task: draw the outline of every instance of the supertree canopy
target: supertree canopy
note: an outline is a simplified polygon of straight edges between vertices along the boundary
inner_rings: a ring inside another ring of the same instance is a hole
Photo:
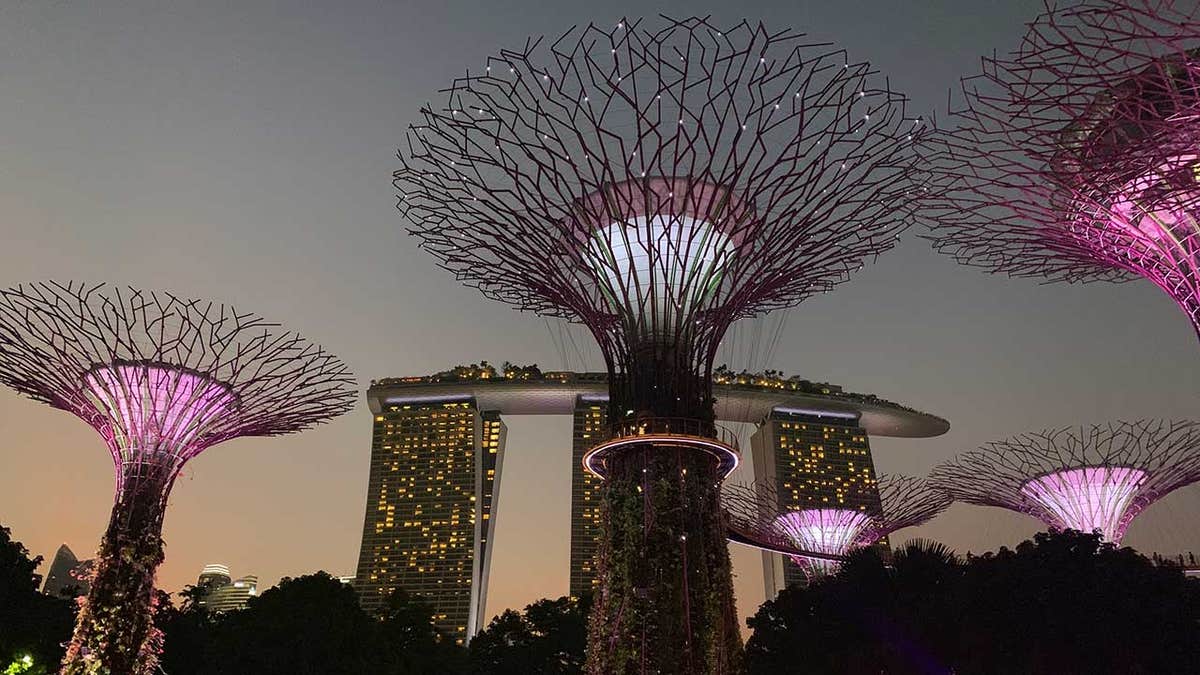
[[[932,486],[925,479],[899,475],[881,475],[877,481],[879,502],[862,508],[819,507],[790,509],[786,505],[793,490],[789,484],[769,480],[750,485],[726,485],[722,491],[722,504],[729,516],[730,540],[785,555],[800,567],[809,579],[825,575],[836,569],[837,564],[849,551],[874,545],[897,530],[922,524],[948,508],[952,500],[945,492]]]
[[[593,673],[658,672],[725,673],[740,669],[740,645],[716,485],[737,463],[737,448],[713,425],[712,364],[721,339],[734,321],[798,303],[843,281],[867,259],[893,247],[917,200],[907,172],[917,122],[905,117],[903,101],[865,64],[848,62],[845,53],[788,31],[770,32],[759,23],[717,27],[704,18],[574,28],[555,41],[533,40],[489,59],[483,68],[454,81],[441,105],[422,108],[420,122],[410,128],[395,177],[399,207],[426,248],[465,283],[519,308],[584,324],[596,338],[609,370],[612,438],[588,454],[587,468],[606,478],[599,590],[592,618],[588,668]]]
[[[1176,489],[1200,480],[1200,427],[1192,422],[1166,421],[1141,421],[1108,424],[1076,429],[1064,428],[1024,434],[1002,441],[992,442],[938,466],[931,474],[931,481],[958,501],[982,505],[997,506],[1029,514],[1052,528],[1100,532],[1106,540],[1119,544],[1132,520],[1152,503]]]
[[[353,378],[341,361],[312,344],[256,316],[210,302],[182,299],[170,294],[74,283],[63,284],[37,283],[0,290],[0,381],[22,394],[78,416],[100,433],[116,464],[115,502],[87,599],[82,605],[62,673],[155,673],[160,635],[153,626],[155,570],[163,560],[162,521],[171,486],[186,462],[214,444],[241,436],[270,436],[298,431],[350,410],[355,396]]]
[[[1197,143],[1200,139],[1200,24],[1194,2],[1185,9],[1163,0],[1103,0],[1065,4],[1034,20],[1019,48],[1007,55],[983,59],[983,73],[963,80],[961,109],[952,112],[947,131],[921,139],[928,184],[938,185],[925,204],[935,247],[964,263],[1015,276],[1074,282],[1148,279],[1171,296],[1200,332],[1200,193]]]

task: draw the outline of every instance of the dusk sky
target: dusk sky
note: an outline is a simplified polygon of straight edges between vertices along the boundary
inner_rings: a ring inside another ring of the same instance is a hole
[[[417,248],[394,204],[391,176],[405,127],[438,90],[497,50],[583,23],[614,24],[624,16],[711,14],[718,23],[762,19],[770,29],[790,27],[845,46],[852,60],[870,60],[921,111],[937,111],[960,76],[977,71],[980,54],[1012,48],[1042,5],[1039,0],[880,2],[338,2],[9,2],[0,5],[0,287],[44,279],[105,281],[225,302],[283,323],[344,358],[365,388],[373,378],[423,374],[482,359],[573,369],[600,368],[595,353],[564,359],[544,319],[512,310],[460,285]],[[920,474],[959,451],[1030,429],[1145,417],[1193,418],[1200,407],[1200,344],[1181,311],[1149,282],[1068,286],[989,276],[934,253],[913,230],[898,247],[836,290],[790,311],[776,349],[731,349],[725,358],[734,369],[770,367],[894,400],[950,419],[951,432],[934,440],[872,439],[877,471]],[[355,412],[302,435],[224,442],[191,462],[175,488],[165,523],[166,554],[158,584],[171,592],[193,582],[205,563],[225,562],[235,576],[258,573],[261,587],[315,570],[352,575],[357,561],[366,494],[371,418],[363,396]],[[113,484],[112,462],[97,433],[73,416],[0,390],[0,521],[35,553],[50,558],[61,542],[90,557],[109,518]],[[568,592],[570,418],[511,417],[500,492],[488,614]],[[1034,520],[995,509],[957,505],[933,523],[892,538],[933,537],[963,553],[1016,544],[1039,528]],[[1200,551],[1200,487],[1190,487],[1153,506],[1132,525],[1125,542],[1145,552]],[[764,598],[758,552],[733,547],[739,610],[750,614]],[[742,345],[775,327],[778,317],[736,328]]]

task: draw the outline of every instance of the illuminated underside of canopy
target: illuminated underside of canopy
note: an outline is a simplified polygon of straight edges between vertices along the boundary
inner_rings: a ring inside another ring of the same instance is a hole
[[[1031,515],[1053,529],[1071,528],[1086,532],[1098,530],[1106,540],[1119,544],[1131,522],[1151,504],[1178,488],[1200,481],[1200,426],[1190,421],[1139,420],[1076,428],[1069,427],[1028,433],[986,444],[940,465],[929,474],[932,483],[958,501],[1005,508]]]
[[[162,522],[172,485],[187,461],[209,447],[233,438],[293,433],[348,411],[356,397],[354,382],[342,362],[315,345],[257,317],[226,306],[157,293],[95,285],[48,282],[0,290],[0,382],[24,395],[76,415],[100,433],[112,455],[116,471],[116,488],[109,523],[101,543],[87,598],[78,613],[75,632],[64,659],[63,675],[110,673],[145,675],[156,672],[162,634],[154,627],[155,572],[163,560]]]
[[[922,213],[932,228],[936,248],[967,264],[1010,275],[1071,282],[1149,280],[1170,296],[1200,333],[1200,190],[1196,148],[1200,146],[1200,10],[1194,3],[1141,0],[1094,0],[1054,6],[1032,23],[1019,48],[1007,55],[984,58],[984,73],[964,80],[961,108],[953,112],[939,135],[922,139],[929,184],[937,185]]]
[[[127,477],[151,469],[172,474],[178,471],[186,461],[206,447],[206,436],[225,414],[236,413],[237,399],[229,386],[182,368],[150,363],[122,363],[95,367],[84,374],[85,392],[98,414],[107,421],[100,428],[118,466],[116,495],[119,501]]]
[[[775,521],[776,528],[793,543],[796,549],[843,556],[861,540],[863,534],[871,523],[873,517],[862,511],[843,509],[809,509],[781,514]],[[828,573],[836,568],[836,563],[830,560],[809,558],[804,556],[793,556],[793,560],[811,576]]]
[[[810,579],[827,574],[837,569],[841,557],[856,549],[874,545],[897,530],[925,523],[946,509],[951,503],[950,496],[921,478],[899,475],[881,475],[876,482],[879,496],[878,507],[859,509],[837,508],[792,508],[789,504],[793,490],[774,481],[761,481],[753,485],[727,485],[722,487],[722,505],[729,518],[730,541],[785,555],[798,565]]]
[[[583,324],[595,337],[608,369],[610,439],[591,465],[604,473],[604,539],[600,542],[599,587],[592,619],[588,672],[728,672],[736,669],[740,641],[717,489],[727,465],[737,465],[731,446],[711,452],[717,435],[711,377],[717,350],[733,322],[792,306],[843,283],[868,260],[894,246],[921,198],[909,167],[921,123],[905,115],[904,100],[866,63],[848,63],[844,51],[755,23],[718,26],[705,18],[666,19],[574,28],[556,40],[530,40],[519,50],[504,50],[448,87],[444,104],[426,106],[408,132],[395,177],[399,207],[422,246],[465,283],[518,308]],[[669,425],[690,432],[655,439]],[[629,429],[654,430],[635,443]]]
[[[1119,467],[1085,467],[1068,469],[1032,479],[1021,487],[1021,492],[1038,503],[1045,512],[1054,516],[1060,529],[1070,528],[1084,532],[1100,531],[1108,541],[1120,542],[1128,521],[1126,515],[1140,485],[1147,477],[1146,472],[1139,469]]]

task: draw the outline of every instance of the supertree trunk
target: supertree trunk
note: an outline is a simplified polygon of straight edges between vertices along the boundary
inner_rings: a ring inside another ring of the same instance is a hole
[[[164,558],[164,547],[161,535],[164,505],[172,480],[172,473],[156,472],[152,475],[125,476],[97,557],[98,563],[88,596],[81,606],[75,632],[64,660],[62,675],[95,675],[148,674],[154,672],[161,645],[161,634],[154,625],[155,603],[155,573]]]
[[[100,434],[117,467],[116,496],[87,599],[82,603],[62,670],[67,675],[141,675],[155,672],[162,635],[154,628],[156,569],[163,560],[162,523],[170,488],[184,463],[215,444],[244,436],[272,436],[295,432],[350,410],[356,397],[352,378],[340,361],[294,333],[286,333],[257,316],[224,305],[129,288],[50,282],[0,289],[0,383],[28,397],[76,415]]]
[[[646,444],[610,461],[610,473],[605,481],[599,561],[600,588],[590,620],[587,672],[593,675],[660,673],[721,675],[743,673],[742,646],[736,620],[730,563],[721,512],[718,506],[718,475],[714,459],[687,447]]]

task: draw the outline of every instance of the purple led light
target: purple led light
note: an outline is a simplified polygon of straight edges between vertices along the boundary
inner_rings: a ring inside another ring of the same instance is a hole
[[[719,442],[695,437],[658,434],[647,434],[615,439],[598,445],[586,452],[583,459],[583,466],[588,473],[603,479],[607,474],[604,464],[605,458],[623,449],[642,446],[648,443],[660,443],[664,445],[686,446],[706,452],[716,458],[718,462],[717,470],[723,480],[740,466],[740,456],[734,448]]]
[[[952,499],[944,490],[935,488],[922,478],[898,475],[882,475],[876,481],[879,500],[877,504],[865,504],[863,508],[806,508],[796,505],[793,487],[773,480],[761,481],[753,485],[724,485],[721,500],[728,517],[729,537],[731,541],[785,555],[798,565],[810,578],[833,572],[846,553],[856,548],[872,546],[896,530],[919,525],[934,517],[950,505]]]
[[[1196,172],[1200,168],[1195,153],[1171,157],[1157,168],[1113,191],[1106,200],[1103,195],[1078,199],[1073,221],[1065,229],[1067,235],[1106,264],[1135,273],[1149,280],[1170,296],[1186,314],[1196,330],[1200,332],[1200,231],[1196,215],[1200,207],[1200,187],[1196,182]]]
[[[1021,487],[1021,492],[1035,501],[1056,520],[1059,527],[1088,532],[1098,529],[1108,541],[1120,543],[1130,519],[1129,508],[1147,474],[1139,469],[1128,467],[1086,467],[1066,470],[1034,478]]]
[[[930,474],[930,483],[957,501],[1005,508],[1030,515],[1052,528],[1069,528],[1085,532],[1098,531],[1107,540],[1119,544],[1131,522],[1150,505],[1178,488],[1200,481],[1200,425],[1190,421],[1142,420],[1073,428],[1069,427],[1024,433],[1004,440],[990,442],[937,466]]]
[[[77,415],[101,434],[116,464],[116,492],[109,523],[101,542],[88,596],[78,609],[75,632],[64,658],[62,673],[155,673],[161,634],[152,626],[156,603],[153,575],[164,558],[162,525],[172,485],[186,462],[210,446],[232,438],[277,435],[298,431],[350,410],[356,397],[352,377],[339,360],[294,333],[287,333],[255,315],[222,305],[158,293],[99,285],[47,282],[0,289],[0,382],[29,397]]]
[[[845,412],[826,410],[819,410],[806,408],[776,407],[772,411],[782,413],[789,414],[810,415],[820,417],[829,417],[843,419],[859,419],[861,414],[854,412]]]
[[[799,549],[834,555],[843,555],[860,543],[865,534],[869,534],[870,516],[865,512],[849,509],[807,509],[782,514],[775,521],[775,527]],[[793,559],[808,575],[830,573],[836,566],[837,562],[793,555]]]
[[[94,419],[117,464],[117,499],[124,489],[125,466],[133,462],[152,463],[176,471],[211,443],[205,436],[226,412],[235,409],[237,401],[228,386],[183,369],[151,364],[120,364],[95,367],[84,376],[87,396],[99,415]]]
[[[1200,12],[1193,3],[1122,0],[1093,0],[1050,7],[1030,25],[1018,49],[984,59],[983,71],[963,81],[961,97],[943,131],[919,141],[928,171],[923,213],[929,218],[935,247],[963,262],[1003,274],[1068,282],[1149,280],[1170,296],[1200,333],[1200,184],[1197,180],[1197,147],[1200,140],[1200,57],[1195,38],[1200,32]]]

